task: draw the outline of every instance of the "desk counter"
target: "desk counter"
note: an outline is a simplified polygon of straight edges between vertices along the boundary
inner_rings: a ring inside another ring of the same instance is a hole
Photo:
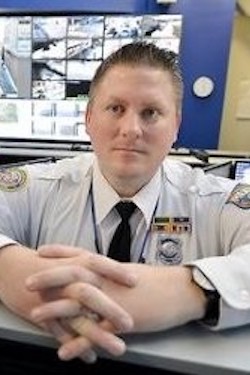
[[[250,326],[221,332],[211,332],[196,324],[186,326],[160,333],[133,335],[127,337],[128,349],[125,355],[114,360],[139,365],[146,366],[153,369],[162,369],[170,371],[174,371],[185,374],[212,375],[250,374]],[[57,345],[54,339],[48,335],[27,322],[14,315],[2,305],[0,307],[0,338],[11,340],[17,342],[33,344],[45,347],[56,348]],[[100,353],[103,358],[111,358],[104,354]]]

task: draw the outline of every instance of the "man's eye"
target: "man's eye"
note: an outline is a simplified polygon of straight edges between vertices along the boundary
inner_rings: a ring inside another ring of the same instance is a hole
[[[142,115],[143,120],[148,121],[156,121],[159,115],[159,111],[153,108],[148,108],[143,110],[141,115]]]
[[[122,114],[124,110],[122,106],[120,105],[110,105],[109,107],[108,105],[108,110],[113,113],[116,114]]]

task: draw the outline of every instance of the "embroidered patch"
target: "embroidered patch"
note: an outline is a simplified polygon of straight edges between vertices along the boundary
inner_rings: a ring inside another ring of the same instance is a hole
[[[241,208],[245,209],[249,209],[250,207],[250,184],[239,184],[235,186],[226,202],[227,203],[232,203]]]
[[[13,167],[13,168],[0,169],[0,190],[9,192],[13,192],[18,190],[25,186],[27,182],[27,173],[22,169]]]

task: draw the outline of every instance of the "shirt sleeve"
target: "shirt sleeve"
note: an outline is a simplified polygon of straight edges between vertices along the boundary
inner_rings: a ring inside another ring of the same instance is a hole
[[[236,249],[230,254],[227,256],[206,258],[195,261],[193,263],[207,279],[209,284],[217,290],[221,297],[220,302],[220,312],[218,321],[216,326],[210,327],[215,330],[244,325],[250,323],[250,274],[249,270],[250,258],[250,245],[246,244]]]
[[[24,243],[27,239],[26,235],[29,221],[27,199],[29,181],[28,180],[28,176],[25,169],[18,168],[14,170],[2,170],[0,176],[0,246],[3,247],[17,242]]]
[[[56,180],[47,170],[49,166],[45,164],[38,165],[32,165],[24,167],[7,169],[0,171],[0,248],[13,244],[20,244],[28,247],[35,248],[39,237],[40,223],[44,214],[44,207],[51,207],[53,197],[50,193],[55,185],[52,181]]]
[[[0,234],[0,251],[1,249],[2,248],[9,245],[17,245],[18,243],[19,242],[15,241],[8,237],[4,235]]]
[[[196,267],[211,286],[216,289],[220,296],[220,307],[219,318],[216,326],[210,328],[216,330],[245,325],[250,323],[250,193],[250,186],[243,186],[236,186],[229,197],[224,204],[221,211],[218,229],[218,237],[220,244],[220,252],[217,256],[207,257],[193,261],[192,265]],[[200,286],[202,287],[202,280]]]

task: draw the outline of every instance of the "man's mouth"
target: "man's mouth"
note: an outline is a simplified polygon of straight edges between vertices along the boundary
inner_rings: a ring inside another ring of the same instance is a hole
[[[142,150],[138,148],[124,147],[116,147],[115,150],[116,151],[126,152],[131,153],[143,153],[143,151]]]

